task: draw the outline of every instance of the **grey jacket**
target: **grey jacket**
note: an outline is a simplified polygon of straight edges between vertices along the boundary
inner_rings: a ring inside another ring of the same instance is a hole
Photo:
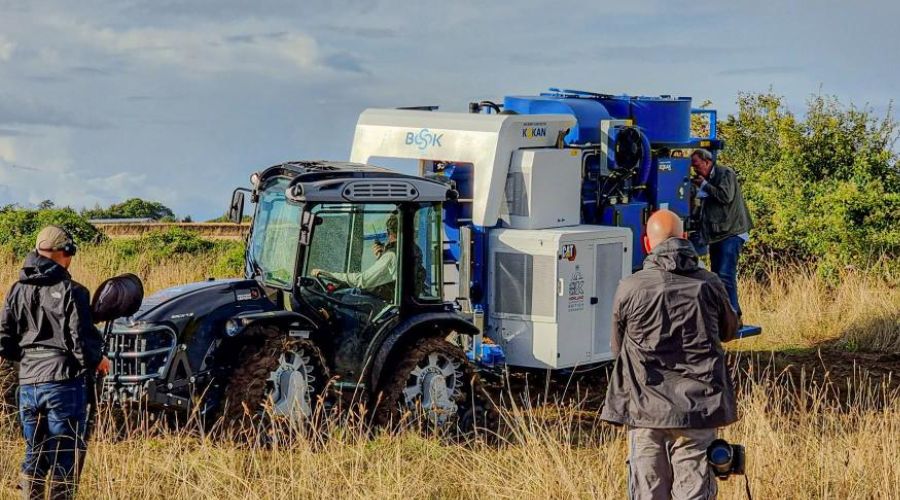
[[[733,340],[737,329],[737,318],[730,306],[726,291],[718,276],[699,267],[697,255],[689,241],[678,238],[670,238],[656,247],[647,257],[642,270],[622,280],[616,294],[613,309],[612,349],[616,357],[601,415],[602,419],[613,423],[645,428],[709,428],[727,425],[738,419],[733,385],[728,373],[721,341]]]
[[[731,168],[721,165],[715,165],[711,174],[704,188],[707,195],[702,204],[701,222],[703,233],[709,243],[715,243],[724,239],[747,232],[752,228],[752,220],[744,200],[736,174]]]
[[[31,253],[27,257],[20,273],[19,281],[12,286],[0,317],[0,358],[19,362],[19,384],[30,384],[68,380],[82,375],[89,370],[93,373],[102,358],[102,337],[92,323],[88,290],[73,280],[66,270],[54,262],[35,253]]]

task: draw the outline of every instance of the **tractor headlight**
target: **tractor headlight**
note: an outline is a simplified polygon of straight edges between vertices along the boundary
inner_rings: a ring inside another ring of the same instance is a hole
[[[225,332],[226,336],[231,337],[235,336],[241,331],[242,327],[242,322],[236,319],[231,319],[226,322],[225,327]]]

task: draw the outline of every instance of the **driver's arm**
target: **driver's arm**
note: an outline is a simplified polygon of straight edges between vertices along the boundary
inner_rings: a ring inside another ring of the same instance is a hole
[[[334,278],[344,282],[353,287],[368,289],[395,281],[397,257],[394,251],[389,251],[384,253],[374,264],[362,272],[356,273],[330,273]]]

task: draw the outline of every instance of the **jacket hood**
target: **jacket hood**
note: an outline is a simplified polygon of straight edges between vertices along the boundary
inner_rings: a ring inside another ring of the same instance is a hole
[[[54,261],[40,255],[36,252],[30,252],[25,260],[19,276],[19,282],[24,284],[43,285],[52,285],[71,278],[69,272]]]
[[[646,258],[644,264],[644,269],[659,269],[670,272],[689,272],[699,270],[699,258],[692,244],[687,240],[680,238],[672,237],[657,245]]]

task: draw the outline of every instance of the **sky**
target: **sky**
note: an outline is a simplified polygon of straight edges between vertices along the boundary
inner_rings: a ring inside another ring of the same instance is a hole
[[[773,90],[784,97],[791,109],[801,110],[809,96],[820,92],[883,112],[900,96],[900,1],[725,1],[633,0],[628,2],[448,1],[192,0],[78,0],[0,0],[0,204],[34,205],[46,199],[77,208],[107,205],[135,196],[160,202],[199,221],[223,214],[233,187],[248,184],[249,173],[286,160],[315,159],[347,160],[358,113],[369,107],[439,105],[444,111],[465,111],[468,102],[514,94],[534,94],[553,86],[607,93],[691,95],[698,103],[709,99],[721,112],[734,112],[737,93]]]

